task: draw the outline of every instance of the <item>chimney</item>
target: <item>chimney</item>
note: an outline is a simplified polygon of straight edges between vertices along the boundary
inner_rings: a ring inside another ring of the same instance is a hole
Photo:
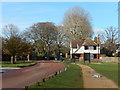
[[[99,35],[98,33],[97,43],[99,46]]]
[[[82,37],[82,41],[83,41],[87,38],[84,37]]]

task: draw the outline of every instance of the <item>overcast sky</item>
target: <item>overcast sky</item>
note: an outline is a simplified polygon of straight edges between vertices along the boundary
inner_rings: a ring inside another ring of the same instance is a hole
[[[92,18],[92,26],[95,33],[95,37],[98,33],[104,32],[104,28],[105,29],[110,26],[118,27],[118,3],[116,2],[74,2],[76,3],[70,2],[55,2],[57,3],[51,2],[50,3],[44,2],[46,3],[42,2],[6,2],[2,3],[2,24],[3,26],[9,24],[13,24],[18,26],[21,31],[37,22],[44,22],[48,21],[49,22],[53,22],[57,25],[61,24],[64,14],[64,12],[70,8],[71,8],[76,5],[81,7],[88,11],[89,11],[90,14]]]

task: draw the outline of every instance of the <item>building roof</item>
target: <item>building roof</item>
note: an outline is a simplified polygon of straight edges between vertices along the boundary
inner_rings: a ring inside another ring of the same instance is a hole
[[[85,39],[87,40],[75,41],[76,40],[72,41],[72,48],[77,48],[77,44],[81,46],[97,46],[97,43],[90,39]]]
[[[72,48],[77,48],[77,44],[81,46],[82,46],[83,42],[84,41],[74,41],[76,40],[72,41]]]
[[[82,45],[83,46],[97,46],[97,43],[90,39],[86,39]]]

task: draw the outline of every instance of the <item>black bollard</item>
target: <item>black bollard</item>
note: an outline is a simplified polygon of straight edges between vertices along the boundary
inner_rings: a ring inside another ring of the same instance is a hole
[[[56,77],[57,73],[57,71],[55,74]]]
[[[45,82],[45,78],[44,77],[43,82]]]

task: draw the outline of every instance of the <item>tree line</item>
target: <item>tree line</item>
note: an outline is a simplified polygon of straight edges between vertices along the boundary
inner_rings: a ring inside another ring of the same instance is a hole
[[[2,50],[3,60],[7,60],[10,59],[11,61],[11,63],[15,63],[15,59],[17,56],[17,58],[25,60],[27,55],[30,55],[30,58],[33,59],[41,59],[37,57],[42,57],[42,59],[45,59],[46,56],[48,60],[52,57],[59,57],[60,53],[63,53],[64,56],[67,53],[69,53],[70,47],[69,49],[71,39],[72,40],[81,40],[83,36],[84,37],[88,38],[92,38],[94,32],[93,32],[91,23],[92,19],[90,16],[89,12],[78,6],[74,6],[76,7],[70,8],[65,12],[62,24],[60,25],[55,25],[55,23],[51,22],[38,22],[25,29],[24,31],[20,32],[17,26],[12,24],[7,25],[3,27],[2,42]],[[113,44],[115,39],[116,41],[116,38],[107,37],[104,43],[106,43],[110,40],[114,41],[112,42]],[[102,34],[101,39],[103,39],[102,36],[106,36]],[[115,35],[111,35],[114,37],[115,37],[116,33]],[[106,32],[108,35],[107,31]],[[12,58],[14,59],[11,59]]]

